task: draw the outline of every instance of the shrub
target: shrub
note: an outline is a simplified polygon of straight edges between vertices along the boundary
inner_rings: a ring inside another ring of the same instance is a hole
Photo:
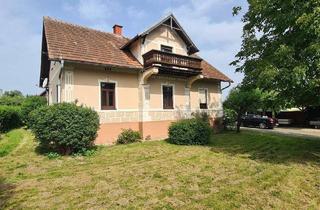
[[[49,106],[43,106],[35,110],[30,113],[30,127],[37,139],[40,143],[40,147],[48,151],[58,152],[62,154],[67,154],[76,153],[85,149],[89,149],[93,146],[93,142],[96,136],[99,125],[99,118],[97,113],[91,109],[68,103],[62,103]]]
[[[230,109],[224,109],[224,114],[223,121],[224,127],[226,130],[229,129],[235,129],[237,118],[237,114],[234,110]]]
[[[30,113],[34,110],[42,106],[45,106],[47,103],[46,99],[44,97],[38,96],[28,96],[23,102],[21,106],[21,110],[23,121],[28,124],[29,116]]]
[[[201,120],[205,122],[209,122],[210,117],[208,113],[203,111],[202,112],[198,111],[197,112],[193,112],[192,115],[195,119]]]
[[[117,140],[117,144],[127,144],[140,141],[141,140],[141,136],[139,132],[138,131],[134,131],[131,129],[123,129],[123,130],[119,135]]]
[[[20,107],[12,106],[0,106],[0,132],[4,132],[14,128],[16,128],[22,125],[21,115],[21,111]]]
[[[195,119],[187,119],[178,121],[171,124],[169,128],[169,137],[168,141],[171,143],[181,145],[204,145],[208,143],[212,130],[208,122],[194,118]]]

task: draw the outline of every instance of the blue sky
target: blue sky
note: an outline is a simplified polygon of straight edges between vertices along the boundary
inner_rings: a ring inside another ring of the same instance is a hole
[[[40,0],[1,0],[0,15],[0,24],[1,28],[0,39],[0,89],[7,90],[11,90],[16,89],[20,90],[25,94],[36,94],[42,91],[37,85],[39,80],[42,22],[42,16],[49,16],[69,22],[86,26],[109,32],[112,32],[112,26],[116,23],[124,26],[124,35],[131,38],[138,33],[143,31],[166,15],[172,12],[184,28],[200,50],[200,55],[235,81],[235,85],[242,80],[242,75],[238,73],[234,73],[234,67],[228,66],[241,46],[242,23],[239,17],[232,17],[232,7],[240,5],[246,8],[247,4],[244,0],[161,0],[72,0],[68,1],[64,0],[48,0],[44,1]]]

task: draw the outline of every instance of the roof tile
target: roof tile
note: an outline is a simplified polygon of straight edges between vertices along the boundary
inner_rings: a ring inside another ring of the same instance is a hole
[[[75,61],[88,62],[132,68],[142,68],[142,66],[139,62],[130,52],[125,52],[119,48],[127,42],[128,42],[128,39],[122,36],[116,35],[112,33],[103,32],[76,25],[71,24],[45,17],[44,20],[44,27],[48,48],[48,55],[50,60],[62,59]]]

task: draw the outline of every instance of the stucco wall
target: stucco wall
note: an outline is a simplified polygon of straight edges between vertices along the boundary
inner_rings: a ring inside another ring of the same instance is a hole
[[[161,45],[165,45],[173,47],[173,53],[177,54],[186,55],[187,55],[187,48],[185,43],[184,42],[176,32],[170,29],[170,27],[166,26],[161,26],[156,29],[146,36],[144,43],[143,44],[141,39],[139,39],[134,43],[132,44],[130,49],[134,56],[138,59],[140,63],[143,63],[142,55],[153,49],[159,50],[161,49]]]
[[[148,82],[150,97],[147,106],[141,106],[146,100],[139,93],[143,87],[139,85],[139,77],[138,73],[118,72],[81,65],[76,65],[72,67],[67,65],[65,68],[63,76],[61,80],[62,101],[66,101],[65,80],[65,76],[68,71],[72,73],[72,101],[77,101],[77,104],[87,106],[92,108],[99,112],[101,123],[127,122],[148,121],[174,120],[185,117],[189,117],[191,113],[199,109],[199,88],[207,88],[209,93],[208,98],[208,112],[215,114],[211,111],[217,111],[221,109],[221,98],[219,82],[212,80],[211,81],[203,80],[196,81],[192,86],[189,93],[186,90],[187,79],[156,75],[149,78]],[[116,85],[116,110],[101,110],[100,105],[100,82],[114,82]],[[162,85],[173,85],[174,93],[174,110],[163,110],[163,104]]]
[[[218,81],[199,80],[193,83],[190,91],[191,105],[191,109],[200,109],[199,92],[199,88],[207,88],[208,90],[208,109],[222,109],[221,93],[220,88],[220,82]]]
[[[123,73],[107,71],[103,69],[96,69],[88,67],[76,67],[73,69],[74,75],[74,87],[73,91],[74,99],[78,101],[78,104],[82,104],[93,108],[98,111],[100,110],[100,82],[115,82],[116,84],[115,88],[116,94],[116,108],[119,110],[128,110],[133,109],[137,110],[139,102],[138,95],[138,77],[137,73]]]

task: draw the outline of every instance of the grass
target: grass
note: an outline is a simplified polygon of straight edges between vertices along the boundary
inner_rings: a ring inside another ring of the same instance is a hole
[[[207,146],[182,146],[172,145],[164,141],[157,141],[107,147],[100,147],[94,156],[87,157],[62,157],[55,159],[50,159],[35,152],[36,143],[29,132],[22,130],[26,143],[18,148],[14,155],[9,155],[0,159],[0,209],[121,209],[125,208],[134,209],[204,209],[208,208],[223,209],[320,209],[320,140],[295,138],[285,136],[257,133],[245,131],[240,134],[230,133],[214,135],[211,144]]]
[[[15,129],[1,136],[0,137],[0,158],[5,156],[7,155],[15,149],[21,141],[23,137],[23,130],[21,129]]]

